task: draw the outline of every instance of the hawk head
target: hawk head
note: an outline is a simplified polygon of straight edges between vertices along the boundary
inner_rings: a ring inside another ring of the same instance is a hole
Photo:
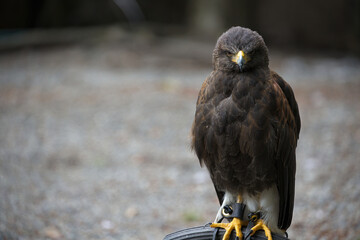
[[[262,37],[258,33],[247,28],[239,27],[232,27],[227,31],[220,36],[216,44],[215,48],[213,52],[213,66],[215,70],[219,70],[231,72],[244,72],[259,67],[267,67],[269,62],[268,55],[268,51],[264,41]]]

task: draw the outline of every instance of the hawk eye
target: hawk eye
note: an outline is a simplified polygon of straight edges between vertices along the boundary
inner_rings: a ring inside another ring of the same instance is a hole
[[[233,55],[232,52],[226,50],[225,53],[228,57],[229,55],[229,57]]]

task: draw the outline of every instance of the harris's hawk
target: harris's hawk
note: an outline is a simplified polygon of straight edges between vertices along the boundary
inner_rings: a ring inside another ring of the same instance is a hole
[[[228,238],[234,228],[238,237],[242,238],[241,227],[248,223],[238,218],[233,218],[231,223],[218,223],[222,216],[222,210],[224,206],[239,202],[246,204],[246,212],[251,213],[261,213],[260,217],[256,222],[252,230],[253,234],[259,229],[263,229],[269,240],[272,232],[282,234],[291,225],[294,202],[296,162],[295,151],[300,130],[301,123],[297,104],[291,87],[276,73],[269,69],[268,51],[263,39],[258,33],[249,29],[240,27],[232,27],[220,36],[213,52],[213,70],[202,85],[197,101],[195,117],[192,129],[192,145],[201,163],[206,165],[216,190],[221,206],[212,226],[226,228],[224,239]]]

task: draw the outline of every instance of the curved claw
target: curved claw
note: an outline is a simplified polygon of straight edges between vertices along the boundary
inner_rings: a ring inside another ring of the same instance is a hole
[[[268,240],[272,240],[272,237],[270,229],[266,226],[262,219],[259,219],[256,223],[256,224],[253,228],[252,226],[250,234],[251,236],[253,235],[259,230],[264,230],[266,236]]]
[[[236,236],[239,239],[243,239],[243,235],[241,231],[241,227],[247,225],[246,223],[248,222],[244,221],[243,221],[238,218],[233,218],[232,222],[228,223],[214,223],[210,225],[210,227],[215,228],[220,227],[218,228],[223,228],[225,229],[225,233],[223,237],[223,240],[228,240],[230,237],[231,233],[235,228]]]

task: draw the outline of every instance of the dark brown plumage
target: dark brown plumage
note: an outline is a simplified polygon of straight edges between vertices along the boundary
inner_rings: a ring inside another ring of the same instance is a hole
[[[260,194],[275,185],[279,196],[278,206],[273,206],[279,208],[274,217],[277,221],[277,228],[286,230],[291,224],[294,203],[295,175],[296,168],[295,151],[300,130],[300,120],[298,108],[292,89],[279,75],[269,69],[268,50],[261,36],[257,33],[247,28],[233,27],[223,34],[218,40],[213,53],[213,70],[201,87],[197,101],[195,118],[192,128],[192,145],[202,165],[204,163],[208,169],[221,204],[225,193],[247,195],[254,199],[259,198]],[[236,57],[237,53],[241,61]],[[243,53],[243,57],[239,56]]]

